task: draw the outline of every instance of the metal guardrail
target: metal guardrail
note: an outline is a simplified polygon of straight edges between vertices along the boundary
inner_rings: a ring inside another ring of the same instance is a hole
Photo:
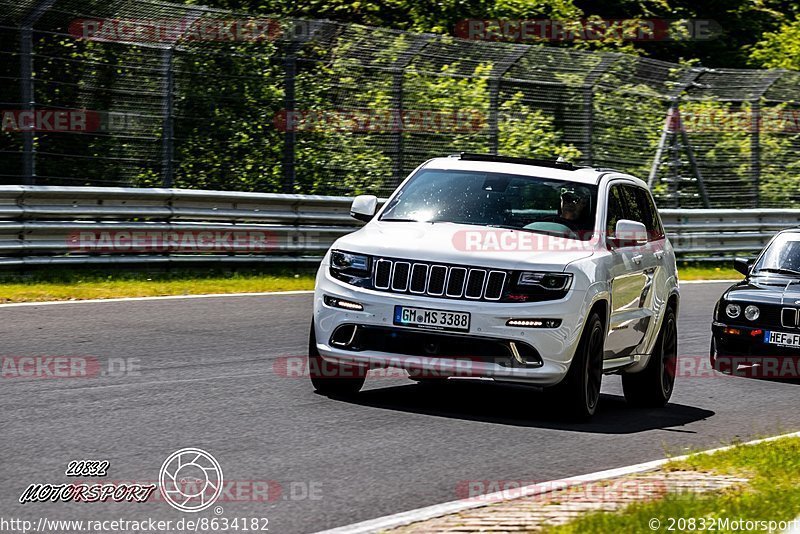
[[[343,197],[164,189],[25,186],[0,186],[0,267],[105,263],[148,264],[214,262],[237,263],[316,263],[337,238],[357,229],[362,224],[349,217],[350,197]],[[760,250],[777,230],[800,224],[800,210],[761,209],[757,210],[661,210],[665,227],[679,255],[686,259],[708,260],[721,259],[737,254],[751,254]]]
[[[779,230],[800,225],[800,210],[783,209],[694,209],[690,210],[672,209],[663,209],[660,213],[667,233],[679,257],[686,260],[713,261],[728,259],[736,255],[753,255],[760,251]]]

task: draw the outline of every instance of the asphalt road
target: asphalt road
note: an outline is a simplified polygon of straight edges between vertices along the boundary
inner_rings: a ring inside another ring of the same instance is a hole
[[[96,357],[100,375],[87,378],[13,379],[7,366],[0,380],[0,518],[55,519],[169,519],[217,517],[212,508],[196,514],[184,514],[163,503],[17,503],[18,497],[30,483],[67,483],[64,472],[70,459],[109,459],[108,481],[154,481],[166,456],[183,447],[201,447],[217,457],[230,489],[217,504],[223,507],[220,518],[267,517],[271,533],[311,532],[456,499],[459,482],[470,480],[510,480],[545,481],[656,459],[672,453],[800,429],[799,385],[693,372],[695,361],[706,362],[712,307],[726,284],[684,285],[679,321],[682,369],[678,381],[671,405],[661,410],[628,409],[621,396],[620,377],[606,377],[600,411],[590,423],[566,423],[554,414],[546,396],[534,391],[481,384],[458,384],[445,390],[424,388],[402,378],[368,378],[366,389],[353,401],[334,400],[314,394],[307,379],[284,376],[286,357],[304,356],[311,310],[311,294],[4,307],[0,307],[0,356],[68,356]]]

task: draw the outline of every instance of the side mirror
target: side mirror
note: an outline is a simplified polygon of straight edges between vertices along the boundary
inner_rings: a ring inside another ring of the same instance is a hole
[[[736,270],[745,276],[749,275],[752,263],[752,261],[747,259],[739,258],[735,258],[733,261],[733,266],[735,270]]]
[[[643,223],[631,220],[622,219],[617,221],[615,229],[615,237],[609,240],[612,245],[616,247],[633,246],[646,244],[648,240],[648,235],[646,227]]]
[[[366,222],[370,221],[374,216],[377,210],[378,198],[373,195],[359,195],[354,198],[350,212],[351,217]]]

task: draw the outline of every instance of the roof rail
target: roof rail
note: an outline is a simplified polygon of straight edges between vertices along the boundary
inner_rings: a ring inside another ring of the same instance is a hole
[[[571,163],[565,161],[561,159],[539,159],[515,157],[487,154],[479,154],[462,152],[459,154],[455,154],[449,157],[457,157],[462,160],[467,161],[481,161],[503,163],[509,163],[529,165],[553,168],[563,170],[573,171],[579,169]]]

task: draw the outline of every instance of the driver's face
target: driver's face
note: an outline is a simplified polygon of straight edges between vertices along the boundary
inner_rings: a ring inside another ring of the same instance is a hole
[[[584,211],[587,203],[586,199],[577,196],[573,194],[566,194],[561,196],[561,211],[563,219],[572,220],[579,220]]]

